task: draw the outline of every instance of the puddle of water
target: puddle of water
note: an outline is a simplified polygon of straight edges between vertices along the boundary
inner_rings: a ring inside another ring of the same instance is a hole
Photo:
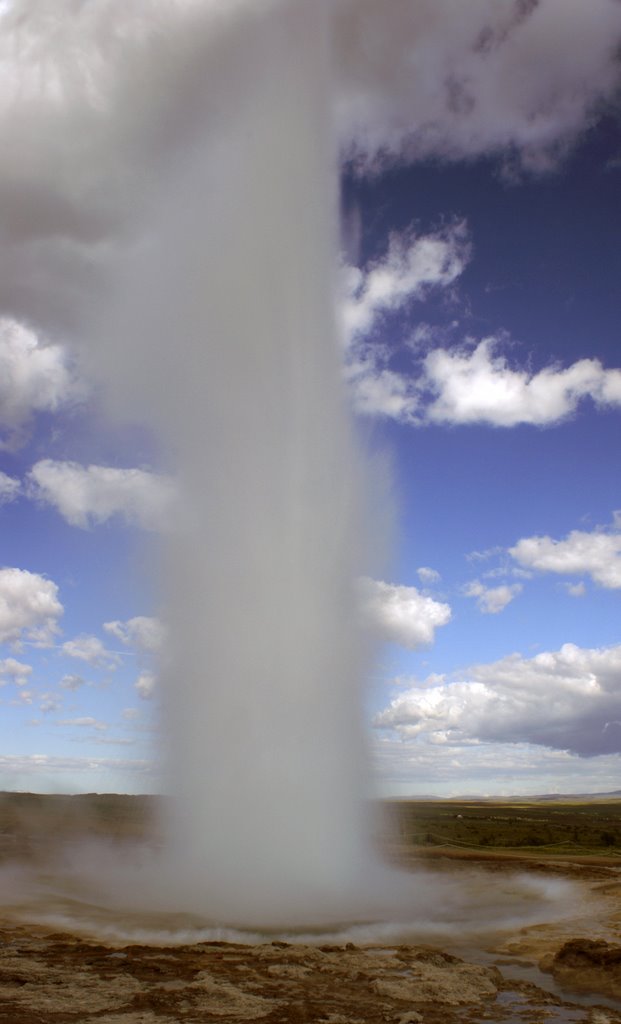
[[[528,1002],[520,992],[508,991],[499,994],[495,1005],[505,1006],[511,1015],[503,1019],[503,1024],[532,1024],[535,1011],[537,1014],[537,1020],[544,1024],[584,1024],[588,1020],[583,1009],[552,1005],[536,1009]]]

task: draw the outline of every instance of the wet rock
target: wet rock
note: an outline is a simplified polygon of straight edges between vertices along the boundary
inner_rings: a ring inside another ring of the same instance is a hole
[[[597,993],[621,1000],[621,946],[612,944],[602,940],[575,938],[564,943],[556,954],[544,957],[539,964],[541,970],[552,974],[556,982],[561,986],[572,991]]]

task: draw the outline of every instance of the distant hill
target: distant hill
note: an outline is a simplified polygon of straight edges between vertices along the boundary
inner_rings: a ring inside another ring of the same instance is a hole
[[[621,789],[615,791],[591,793],[568,793],[534,794],[525,795],[516,794],[509,796],[482,796],[478,794],[468,794],[452,797],[444,797],[430,794],[388,797],[383,799],[392,802],[423,802],[432,801],[450,803],[521,803],[554,802],[552,801],[580,802],[601,801],[621,799]]]

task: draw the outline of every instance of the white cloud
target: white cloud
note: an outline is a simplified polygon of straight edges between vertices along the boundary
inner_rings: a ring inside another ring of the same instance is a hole
[[[107,650],[100,639],[92,635],[83,635],[62,644],[61,649],[66,656],[80,660],[97,667],[115,668],[119,662],[118,655]],[[75,679],[66,675],[65,679]],[[67,688],[76,688],[72,686]]]
[[[406,742],[378,731],[372,749],[378,786],[383,795],[408,796],[431,793],[442,796],[509,796],[517,793],[527,794],[608,792],[618,789],[618,754],[600,755],[588,760],[568,752],[526,743],[430,743],[422,734],[416,742]]]
[[[511,427],[519,424],[548,425],[559,423],[575,412],[580,401],[588,396],[598,405],[621,405],[621,388],[617,397],[617,378],[621,379],[621,371],[604,369],[597,359],[583,359],[564,369],[552,366],[533,374],[521,369],[512,369],[504,356],[495,354],[499,344],[496,338],[486,338],[474,347],[450,350],[436,349],[425,357],[423,386],[430,392],[432,399],[426,408],[425,419],[430,422],[458,424],[484,423],[501,427]]]
[[[63,689],[76,690],[85,684],[84,678],[76,674],[67,674],[62,677],[59,684]]]
[[[155,775],[153,762],[142,759],[108,759],[95,757],[73,758],[40,754],[24,755],[5,755],[0,755],[0,787],[4,790],[33,790],[37,792],[86,792],[95,790],[101,792],[144,792],[152,787],[157,791],[159,787],[150,776]]]
[[[389,367],[390,353],[386,346],[354,336],[348,352],[345,373],[350,386],[356,411],[362,414],[386,417],[416,426],[432,424],[481,424],[508,428],[523,424],[545,427],[559,424],[577,412],[582,401],[589,399],[598,408],[621,408],[621,370],[604,368],[598,359],[582,359],[565,368],[556,365],[548,366],[535,373],[511,366],[506,356],[500,353],[501,339],[490,336],[476,343],[472,340],[460,347],[431,349],[409,374]]]
[[[73,462],[64,462],[47,459],[35,464],[29,474],[31,496],[54,507],[69,524],[83,528],[104,522],[116,515],[121,516],[128,523],[152,530],[163,529],[167,523],[174,497],[174,488],[170,479],[139,469],[123,469],[93,465],[85,467]]]
[[[66,726],[82,728],[92,728],[98,731],[102,731],[107,729],[107,725],[91,716],[86,716],[60,720],[56,724],[60,726]]]
[[[416,649],[433,643],[436,629],[447,624],[451,618],[451,610],[448,604],[442,603],[420,593],[415,587],[397,586],[363,577],[359,582],[359,598],[363,622],[374,630],[383,640],[398,644],[409,649]]]
[[[579,582],[575,584],[566,583],[566,588],[569,595],[575,598],[579,598],[584,596],[586,592],[586,588],[584,582]]]
[[[621,751],[621,651],[621,646],[597,649],[583,649],[567,643],[559,651],[542,653],[528,660],[516,653],[493,663],[477,665],[470,669],[467,678],[438,684],[432,681],[399,694],[376,718],[375,725],[393,731],[404,740],[423,735],[439,744],[502,743],[532,743],[587,756]]]
[[[355,410],[363,415],[380,415],[406,422],[416,419],[419,400],[415,381],[389,367],[390,351],[375,339],[371,344],[368,340],[383,324],[388,316],[404,311],[412,301],[424,299],[431,289],[445,288],[454,282],[464,269],[470,253],[465,224],[460,222],[434,234],[422,236],[392,234],[386,254],[365,269],[346,267],[344,272],[345,296],[342,305],[342,323],[346,346],[346,360],[345,375],[351,389]]]
[[[594,582],[606,588],[613,589],[621,588],[621,531],[614,529],[610,531],[599,529],[592,532],[572,530],[564,540],[556,540],[546,535],[522,538],[509,550],[509,554],[521,565],[527,568],[552,573],[590,576]]]
[[[496,614],[502,611],[523,589],[522,584],[506,584],[495,587],[488,587],[476,580],[471,582],[464,587],[464,595],[475,598],[479,609],[485,614]]]
[[[440,573],[432,568],[428,567],[421,567],[417,569],[417,574],[422,583],[430,585],[438,582],[442,579]]]
[[[123,622],[118,620],[105,623],[102,628],[126,645],[144,651],[156,653],[160,651],[165,638],[165,632],[163,624],[157,618],[144,616],[137,616]]]
[[[57,711],[62,707],[62,698],[55,694],[51,693],[45,693],[41,695],[39,707],[41,712],[45,714]]]
[[[8,504],[16,499],[21,489],[21,485],[20,481],[0,471],[0,505]]]
[[[346,379],[349,385],[355,411],[361,415],[380,416],[403,422],[415,422],[418,403],[418,399],[414,385],[405,375],[381,367],[381,352],[371,353],[362,358],[357,357],[346,366]]]
[[[139,695],[143,699],[149,699],[153,696],[156,685],[156,677],[151,673],[145,672],[140,675],[135,684],[135,687]]]
[[[58,620],[63,613],[63,607],[58,598],[58,588],[55,583],[41,575],[17,568],[1,568],[0,573],[0,642],[17,642],[24,639],[38,646],[49,646],[58,632]]]
[[[502,152],[519,158],[523,164],[540,170],[557,161],[578,133],[587,127],[604,96],[613,96],[619,84],[617,49],[621,33],[621,14],[616,0],[523,0],[515,3],[472,0],[462,4],[451,0],[382,0],[345,0],[338,7],[336,64],[340,85],[338,113],[345,150],[372,167],[385,161],[433,157],[455,159]]]
[[[400,310],[412,301],[422,299],[434,287],[444,288],[455,281],[465,267],[469,253],[465,223],[459,222],[441,232],[422,236],[391,234],[386,255],[363,270],[351,267],[346,268],[346,294],[342,314],[345,333],[350,339],[360,334],[366,336],[379,325],[386,315]]]
[[[23,663],[11,657],[0,660],[0,685],[4,685],[9,679],[18,686],[23,686],[34,670],[31,666]]]
[[[84,392],[69,367],[66,352],[61,346],[52,344],[44,345],[33,332],[11,319],[0,318],[0,430],[4,430],[5,436],[0,442],[0,447],[15,448],[24,440],[23,434],[34,414],[38,412],[53,412],[80,399]]]

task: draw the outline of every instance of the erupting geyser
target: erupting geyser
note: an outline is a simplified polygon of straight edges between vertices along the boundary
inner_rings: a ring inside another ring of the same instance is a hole
[[[175,892],[188,885],[188,905],[226,922],[294,924],[343,914],[358,886],[367,845],[362,808],[361,643],[357,633],[353,584],[361,552],[359,467],[342,392],[335,315],[337,179],[330,101],[330,58],[325,4],[272,4],[272,10],[223,27],[211,54],[221,68],[204,111],[199,108],[184,152],[162,178],[159,213],[129,277],[130,331],[147,363],[141,389],[175,458],[183,504],[170,539],[167,569],[171,644],[164,701],[173,799],[168,850],[176,875]],[[227,91],[226,116],[213,118],[219,106],[218,87]]]

